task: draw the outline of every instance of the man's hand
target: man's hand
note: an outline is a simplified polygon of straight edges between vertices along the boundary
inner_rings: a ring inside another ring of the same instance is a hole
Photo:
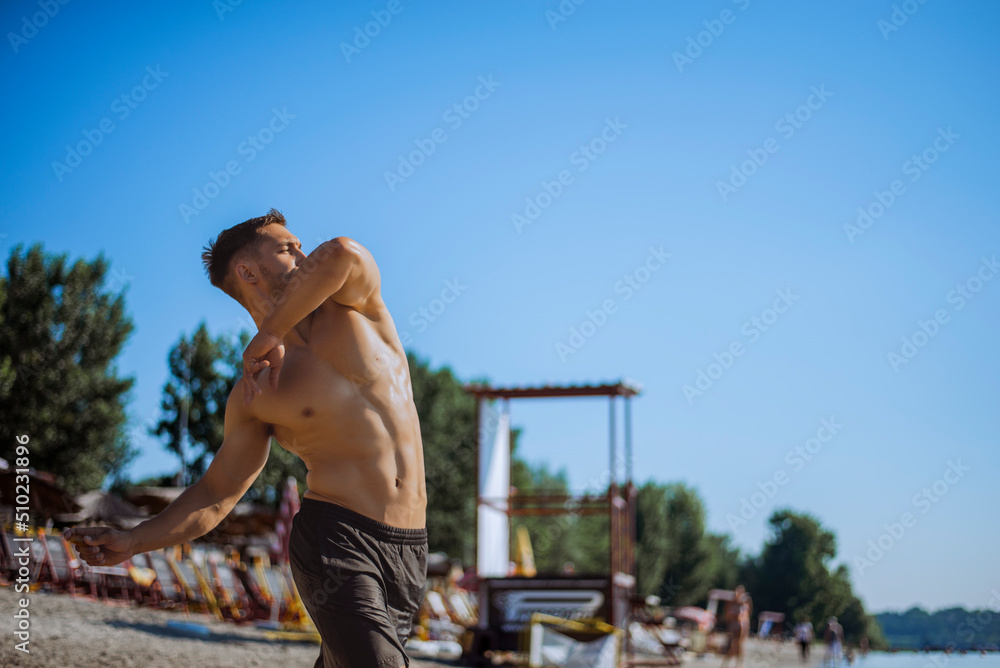
[[[272,388],[277,388],[278,378],[283,361],[285,349],[281,339],[275,335],[265,331],[259,331],[250,342],[243,354],[244,370],[243,374],[244,388],[244,404],[249,406],[255,394],[260,394],[261,390],[256,381],[258,374],[265,368],[270,367],[269,381]]]
[[[107,527],[86,527],[66,529],[63,535],[74,547],[79,556],[90,566],[115,566],[134,556],[130,533]]]

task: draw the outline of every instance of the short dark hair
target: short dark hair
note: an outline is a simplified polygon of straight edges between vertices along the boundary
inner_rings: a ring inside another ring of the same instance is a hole
[[[213,286],[220,288],[227,294],[242,303],[241,297],[231,273],[231,267],[234,260],[248,259],[254,254],[262,238],[261,231],[265,226],[272,224],[287,226],[284,216],[272,207],[264,216],[249,219],[225,230],[202,251],[202,260],[206,271]]]

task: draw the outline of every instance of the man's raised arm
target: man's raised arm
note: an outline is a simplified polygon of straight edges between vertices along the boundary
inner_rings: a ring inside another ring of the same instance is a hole
[[[91,566],[110,566],[118,564],[134,555],[190,541],[209,532],[228,514],[261,472],[269,455],[270,437],[267,426],[253,418],[237,399],[240,383],[231,392],[226,409],[224,441],[204,476],[189,487],[165,509],[154,517],[141,523],[128,532],[105,527],[70,528],[64,535],[74,544],[81,557]]]
[[[271,312],[263,320],[258,333],[247,346],[243,356],[244,363],[245,403],[249,404],[253,393],[261,393],[255,378],[264,368],[270,367],[269,379],[272,387],[276,387],[283,355],[282,340],[286,333],[329,299],[343,305],[363,310],[378,291],[380,284],[379,271],[369,251],[351,238],[338,237],[320,245],[303,262],[289,281]]]

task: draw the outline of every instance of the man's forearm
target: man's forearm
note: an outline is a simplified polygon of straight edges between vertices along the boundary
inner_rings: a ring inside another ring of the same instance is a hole
[[[262,321],[261,330],[275,335],[280,338],[321,305],[344,285],[354,264],[354,258],[351,252],[336,241],[328,241],[318,247],[305,261],[285,287],[281,296],[274,305],[273,309]]]
[[[227,513],[227,509],[217,499],[206,485],[195,483],[189,487],[165,509],[154,517],[141,523],[130,531],[134,553],[138,554],[187,542],[203,535],[216,526]]]

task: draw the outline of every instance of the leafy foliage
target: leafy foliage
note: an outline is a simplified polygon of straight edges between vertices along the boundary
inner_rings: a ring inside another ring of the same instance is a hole
[[[570,563],[577,574],[604,573],[608,567],[610,545],[607,517],[570,513],[551,516],[524,516],[514,518],[512,522],[512,545],[518,527],[525,526],[531,539],[536,567],[540,574],[560,573]],[[565,469],[552,473],[545,463],[533,465],[517,457],[516,437],[513,441],[511,482],[517,493],[566,495],[571,494]]]
[[[729,546],[728,538],[705,532],[705,508],[696,490],[681,483],[663,484],[648,482],[639,488],[637,514],[638,593],[645,595],[657,594],[663,603],[677,606],[703,603],[712,587],[732,587],[738,578],[739,552]]]
[[[961,649],[976,649],[987,645],[1000,646],[1000,592],[994,589],[989,609],[967,611],[962,608],[950,608],[931,613],[916,607],[903,612],[885,612],[876,616],[884,631],[884,635],[891,646],[898,649],[921,649],[928,646],[935,648],[951,647]]]
[[[423,444],[427,495],[427,524],[430,551],[441,551],[471,564],[475,557],[476,437],[475,399],[463,387],[447,367],[432,372],[427,363],[408,352],[407,356],[415,403],[420,423]]]
[[[868,616],[861,601],[854,595],[846,566],[842,565],[830,572],[830,562],[836,554],[836,540],[834,535],[823,527],[814,517],[786,509],[776,511],[769,519],[771,535],[758,558],[748,563],[745,571],[746,587],[755,597],[755,609],[785,613],[788,620],[808,619],[820,631],[825,628],[828,617],[836,616],[843,627],[846,641],[856,643],[866,635],[874,649],[885,643],[876,621]]]
[[[103,256],[70,264],[66,255],[55,256],[44,253],[41,245],[34,245],[26,252],[18,245],[8,259],[6,276],[0,278],[0,456],[12,458],[16,435],[29,435],[32,467],[55,474],[60,484],[73,494],[101,487],[107,477],[122,478],[126,466],[137,454],[127,441],[125,404],[134,379],[119,378],[113,363],[134,327],[125,311],[124,290],[105,285],[109,266]]]
[[[181,465],[181,486],[190,485],[204,474],[211,456],[217,453],[223,442],[225,406],[231,390],[240,377],[242,365],[241,353],[249,341],[249,335],[244,331],[235,342],[228,336],[211,337],[203,321],[189,338],[183,335],[167,354],[170,378],[164,386],[161,404],[162,417],[151,433],[165,439],[165,447],[179,458]],[[186,429],[188,444],[194,449],[189,460],[184,450],[182,436]]]
[[[190,485],[202,476],[224,441],[225,408],[230,393],[242,375],[242,353],[251,337],[245,330],[235,338],[225,335],[212,337],[203,321],[189,338],[183,334],[167,355],[170,378],[164,386],[161,404],[162,417],[151,432],[165,440],[165,447],[181,460],[181,486]],[[301,459],[283,448],[272,438],[267,464],[241,500],[258,502],[277,507],[280,502],[280,491],[289,475],[298,481],[300,493],[305,490],[306,468]],[[186,425],[191,452],[187,453],[181,445],[182,425]]]

